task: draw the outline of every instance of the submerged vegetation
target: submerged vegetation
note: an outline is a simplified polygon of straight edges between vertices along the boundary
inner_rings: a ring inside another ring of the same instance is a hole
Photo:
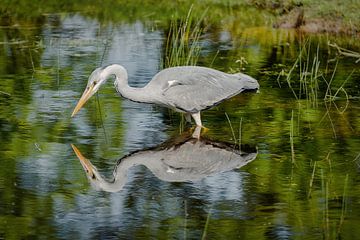
[[[344,87],[351,76],[353,72],[350,72],[347,78],[339,85],[334,90],[334,78],[336,74],[339,58],[323,60],[326,64],[321,66],[321,59],[319,53],[319,44],[314,51],[310,41],[306,41],[300,48],[298,57],[291,68],[287,72],[283,69],[280,73],[277,79],[279,85],[281,88],[280,79],[285,76],[286,81],[294,96],[297,100],[306,99],[315,108],[318,104],[318,100],[322,99],[326,101],[334,101],[335,99],[339,99],[340,90],[344,94],[345,98],[348,102],[348,94]],[[335,65],[332,67],[330,63],[335,61]],[[293,85],[297,83],[297,87]]]

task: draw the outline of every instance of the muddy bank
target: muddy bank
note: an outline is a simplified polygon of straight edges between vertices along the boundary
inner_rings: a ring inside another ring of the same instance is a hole
[[[279,17],[279,19],[274,25],[275,28],[295,28],[301,31],[309,33],[321,33],[344,34],[349,35],[360,36],[360,32],[358,28],[353,25],[348,24],[350,23],[345,23],[341,17],[312,18],[306,16],[305,10],[302,8],[295,8]]]
[[[360,2],[348,0],[339,1],[335,0],[322,1],[308,0],[307,1],[301,0],[296,1],[290,0],[246,0],[250,5],[269,12],[273,14],[276,20],[273,26],[277,28],[293,28],[298,29],[304,32],[313,33],[322,33],[341,34],[359,36],[360,34],[360,20],[358,12],[360,8]]]

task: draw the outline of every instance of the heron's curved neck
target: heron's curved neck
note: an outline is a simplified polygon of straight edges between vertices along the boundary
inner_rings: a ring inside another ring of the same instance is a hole
[[[118,174],[120,175],[114,176],[114,179],[110,181],[101,177],[102,178],[97,179],[97,183],[94,185],[98,185],[96,187],[104,191],[109,192],[116,192],[121,191],[126,183],[127,179],[126,172],[124,175]]]
[[[131,167],[132,167],[138,164],[134,163],[129,163],[132,161],[125,161],[125,164],[118,164],[115,168],[113,174],[113,179],[109,180],[108,180],[104,178],[97,172],[98,179],[97,180],[97,187],[104,191],[111,192],[117,192],[122,190],[127,181],[127,173]],[[96,169],[93,171],[97,171]]]
[[[139,165],[145,165],[144,162],[146,163],[149,159],[151,162],[151,158],[147,159],[141,152],[138,152],[122,159],[116,166],[113,172],[113,178],[108,180],[101,175],[96,168],[92,169],[97,179],[89,178],[90,182],[98,189],[108,192],[117,192],[122,190],[127,181],[127,174],[130,168]]]
[[[115,80],[114,84],[116,89],[123,97],[137,102],[152,103],[154,99],[151,96],[151,92],[147,91],[146,87],[140,88],[135,88],[128,85],[128,75],[126,69],[120,65],[116,64],[112,64],[114,65],[110,65],[104,69],[104,74],[105,72],[107,78],[112,75],[115,75]]]

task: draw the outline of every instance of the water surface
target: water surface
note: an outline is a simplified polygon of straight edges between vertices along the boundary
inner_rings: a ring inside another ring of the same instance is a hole
[[[261,90],[259,94],[249,93],[235,97],[203,113],[203,123],[208,128],[204,138],[237,146],[246,143],[257,150],[256,158],[241,168],[237,167],[210,174],[199,179],[173,182],[162,180],[147,167],[139,164],[128,169],[125,184],[119,191],[110,193],[93,187],[89,182],[84,171],[71,146],[74,143],[99,171],[104,178],[111,180],[113,170],[118,160],[128,154],[157,146],[191,130],[185,124],[180,114],[155,106],[131,102],[118,96],[110,82],[73,118],[69,117],[85,86],[88,76],[95,67],[118,62],[127,68],[130,86],[143,87],[161,68],[168,29],[164,22],[136,20],[104,23],[83,13],[43,14],[40,22],[2,23],[0,30],[1,41],[0,58],[0,152],[0,239],[54,238],[63,239],[121,239],[126,238],[197,239],[205,235],[212,239],[310,239],[331,238],[354,239],[359,235],[360,207],[359,171],[360,163],[360,138],[359,67],[354,60],[344,57],[328,62],[337,55],[326,46],[327,36],[304,36],[295,32],[254,26],[240,30],[230,25],[212,26],[202,38],[202,51],[198,64],[230,72],[241,70],[259,80]],[[292,91],[285,77],[278,77],[281,70],[288,72],[293,65],[305,41],[310,41],[312,61],[318,45],[323,78],[319,78],[318,94],[314,101],[294,77],[291,81]],[[330,38],[358,51],[358,46],[352,44],[352,39]],[[332,96],[343,86],[332,101],[323,101],[329,81]],[[235,62],[243,57],[248,63]],[[330,80],[337,61],[336,72]]]

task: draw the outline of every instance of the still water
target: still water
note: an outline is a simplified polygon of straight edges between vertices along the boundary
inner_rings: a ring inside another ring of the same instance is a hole
[[[41,23],[23,24],[2,24],[0,58],[0,239],[189,239],[313,239],[330,238],[355,239],[359,236],[360,212],[360,104],[359,100],[360,82],[359,66],[354,60],[342,57],[328,62],[337,55],[327,47],[328,36],[303,36],[297,32],[258,27],[247,28],[240,32],[228,30],[228,26],[209,28],[202,38],[202,50],[198,65],[210,66],[223,71],[242,71],[258,79],[261,87],[260,94],[248,93],[233,98],[203,113],[203,122],[207,129],[199,141],[187,137],[192,130],[180,115],[160,107],[132,102],[119,97],[110,82],[72,119],[70,115],[85,86],[89,75],[96,67],[112,63],[120,63],[127,69],[130,85],[142,87],[161,69],[167,28],[156,22],[133,21],[117,23],[101,23],[94,18],[75,13],[67,14],[44,14]],[[307,40],[312,47],[311,64],[318,45],[318,55],[323,71],[315,95],[295,81],[290,86],[280,71],[289,72],[297,58],[301,46]],[[96,167],[96,179],[86,174],[83,167],[84,161]],[[331,101],[323,101],[328,85],[334,97]],[[350,41],[334,38],[351,48],[360,49]],[[78,158],[72,144],[80,154]],[[103,185],[95,182],[101,179]]]

